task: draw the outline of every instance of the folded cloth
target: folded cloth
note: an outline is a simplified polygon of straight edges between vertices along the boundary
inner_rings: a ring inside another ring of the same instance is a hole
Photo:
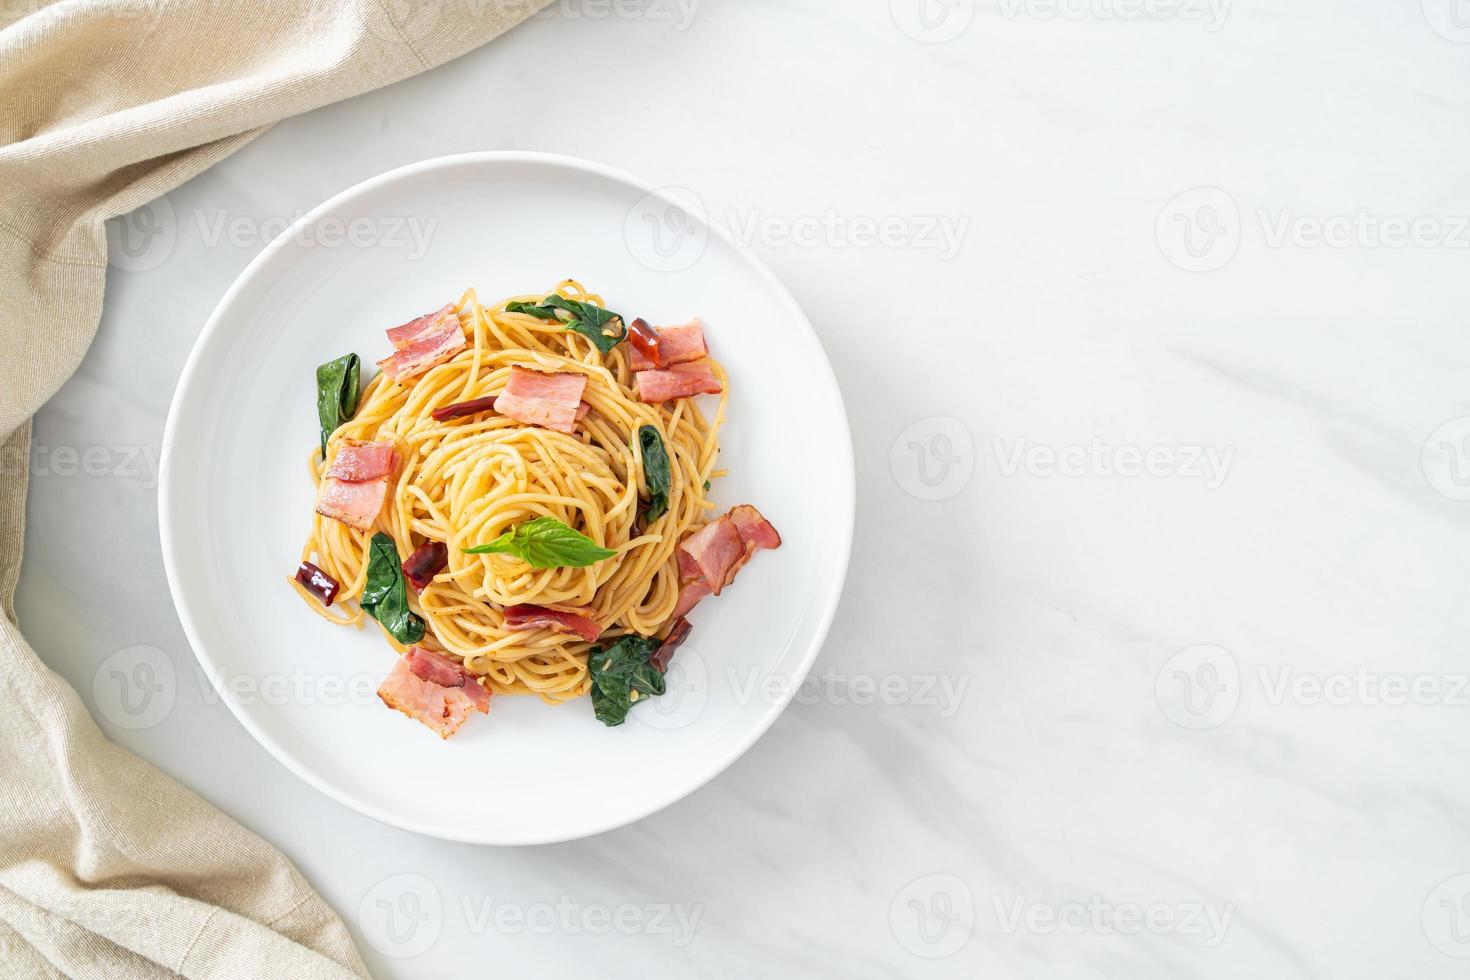
[[[143,977],[290,977],[296,980],[367,975],[342,922],[280,853],[173,781],[104,737],[73,690],[42,663],[20,635],[13,604],[22,548],[30,417],[77,368],[98,326],[107,262],[106,219],[135,210],[230,154],[279,119],[390,83],[452,59],[502,33],[544,5],[546,0],[21,0],[0,6],[0,612],[0,959],[6,976]]]

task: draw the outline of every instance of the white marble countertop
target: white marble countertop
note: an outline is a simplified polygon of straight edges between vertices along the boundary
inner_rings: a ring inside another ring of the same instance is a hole
[[[38,416],[20,616],[39,653],[80,690],[109,733],[284,849],[351,924],[377,976],[1316,977],[1461,977],[1470,951],[1470,791],[1464,777],[1470,670],[1460,620],[1470,542],[1470,275],[1470,19],[1449,0],[1275,4],[1259,0],[793,0],[789,2],[569,0],[488,47],[412,81],[286,122],[116,232],[145,235],[162,214],[170,237],[163,252],[117,253],[98,340],[79,373]],[[216,301],[261,245],[298,214],[360,179],[426,156],[488,148],[536,149],[591,157],[697,194],[789,283],[816,325],[846,395],[857,458],[859,516],[847,591],[810,685],[747,756],[698,794],[639,824],[584,842],[528,849],[477,848],[417,837],[348,811],[299,781],[254,742],[204,681],[175,617],[160,561],[155,468],[167,408],[184,359]],[[98,678],[109,655],[139,645],[161,650],[180,678],[174,700],[148,728],[125,728]]]

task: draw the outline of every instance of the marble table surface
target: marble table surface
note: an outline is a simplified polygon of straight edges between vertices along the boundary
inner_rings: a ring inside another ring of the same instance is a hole
[[[40,655],[79,689],[108,733],[282,848],[345,917],[377,976],[725,977],[1453,977],[1470,959],[1470,792],[1460,751],[1470,730],[1470,663],[1459,623],[1470,543],[1470,275],[1470,10],[1462,1],[1258,0],[564,0],[506,37],[435,72],[280,124],[226,162],[117,225],[100,335],[80,371],[37,417],[20,619]],[[174,613],[161,564],[156,513],[157,463],[165,417],[184,359],[216,301],[263,243],[299,214],[365,177],[428,156],[496,147],[574,153],[687,189],[782,276],[814,321],[846,399],[857,460],[858,526],[844,600],[811,679],[775,726],[740,762],[694,796],[633,826],[582,842],[524,849],[477,848],[418,837],[346,810],[295,778],[252,740],[202,678]],[[110,657],[141,646],[168,660],[178,679],[168,707],[139,727],[105,684]]]

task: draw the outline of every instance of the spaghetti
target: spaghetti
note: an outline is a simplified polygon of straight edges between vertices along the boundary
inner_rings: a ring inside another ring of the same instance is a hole
[[[712,358],[707,362],[722,391],[712,420],[688,396],[656,403],[638,400],[631,344],[616,344],[608,353],[561,322],[507,309],[561,299],[604,308],[603,300],[569,279],[547,297],[529,294],[486,307],[469,289],[455,309],[465,349],[417,376],[396,380],[385,370],[364,387],[355,412],[310,453],[309,472],[320,490],[330,461],[348,445],[391,443],[397,456],[383,505],[369,530],[317,513],[301,556],[341,586],[333,604],[298,580],[291,583],[317,614],[338,625],[361,627],[372,540],[378,532],[392,536],[401,562],[430,541],[444,544],[448,563],[408,603],[428,626],[421,647],[451,655],[493,693],[536,695],[553,704],[589,693],[588,653],[596,645],[575,633],[507,628],[507,609],[519,605],[581,610],[603,628],[599,642],[625,636],[651,637],[669,632],[681,601],[680,541],[713,518],[708,482],[721,475],[716,466],[728,392],[726,373]],[[436,421],[435,410],[503,395],[515,369],[585,376],[585,410],[571,435],[489,410]],[[615,554],[582,567],[536,567],[514,554],[466,554],[537,518],[552,518]],[[666,510],[649,519],[639,502],[650,490],[638,433],[649,425],[661,436],[669,467]],[[400,654],[409,647],[383,630]]]

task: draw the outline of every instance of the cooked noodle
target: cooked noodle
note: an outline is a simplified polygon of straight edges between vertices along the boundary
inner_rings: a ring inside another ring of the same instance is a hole
[[[364,532],[317,514],[301,555],[342,584],[337,603],[326,608],[294,579],[292,584],[315,612],[334,623],[361,627],[365,615],[355,601],[366,583],[369,542],[376,530],[392,535],[402,559],[429,539],[448,545],[448,566],[410,603],[429,625],[423,645],[455,655],[495,693],[536,694],[554,704],[588,693],[587,651],[595,644],[548,628],[516,633],[503,628],[505,606],[522,603],[564,608],[585,607],[604,630],[600,642],[626,634],[654,635],[669,623],[680,588],[675,549],[688,530],[709,520],[706,482],[717,476],[718,430],[723,420],[729,384],[720,365],[710,362],[725,391],[713,421],[706,420],[691,398],[654,405],[634,397],[626,342],[603,356],[590,341],[558,323],[504,310],[509,301],[540,302],[544,294],[523,294],[487,308],[470,289],[457,304],[460,323],[471,346],[437,367],[399,384],[380,373],[364,388],[356,415],[330,435],[328,460],[343,440],[394,443],[399,461],[375,529]],[[582,397],[592,408],[572,436],[493,413],[437,422],[430,413],[445,406],[501,393],[514,365],[546,372],[579,372],[589,378]],[[511,555],[465,555],[463,549],[487,543],[519,524],[544,515],[560,520],[618,555],[585,568],[534,568]],[[659,429],[672,473],[667,512],[636,534],[640,487],[646,491],[636,432],[649,423]],[[569,280],[556,289],[564,297],[603,305],[602,299]],[[326,465],[315,446],[310,457],[311,480],[319,483]]]

